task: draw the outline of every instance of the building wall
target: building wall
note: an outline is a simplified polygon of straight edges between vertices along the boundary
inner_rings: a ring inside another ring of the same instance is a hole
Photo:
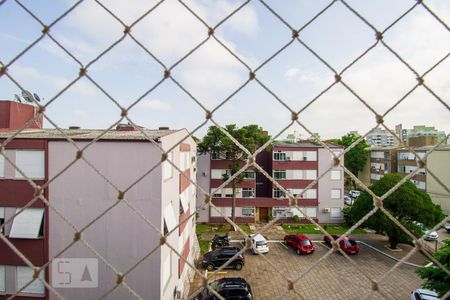
[[[450,187],[450,174],[449,170],[450,162],[450,148],[445,150],[435,150],[428,156],[427,161],[427,166],[430,171],[448,188]],[[427,191],[431,198],[435,204],[440,204],[442,208],[447,215],[450,215],[450,195],[428,172],[426,180]]]
[[[37,114],[37,107],[27,104],[23,104],[13,101],[0,101],[0,128],[4,128],[12,130],[16,130],[21,128],[30,120],[34,118]],[[38,117],[27,126],[27,128],[42,128],[43,122],[43,116]]]
[[[118,192],[110,185],[114,184],[120,191],[125,189],[160,161],[160,151],[149,142],[118,142],[98,141],[84,151],[83,156],[99,170],[112,183],[108,183],[83,161],[79,160],[55,179],[49,186],[50,200],[53,206],[77,228],[82,228],[110,207],[117,204],[82,233],[82,238],[104,257],[120,272],[124,273],[138,261],[159,245],[159,234],[146,223],[123,202],[117,203]],[[138,183],[125,194],[125,199],[157,227],[161,228],[161,166],[159,166]],[[159,248],[123,280],[145,299],[160,299],[160,271],[160,261],[161,251]],[[95,299],[101,296],[115,284],[116,278],[108,267],[99,261],[99,287],[95,289],[58,289],[62,296],[68,299]],[[65,223],[57,213],[50,209],[50,257],[53,257],[73,241],[74,229]],[[49,141],[49,177],[53,178],[70,163],[74,160],[76,151],[74,146],[64,141]],[[73,258],[97,258],[83,243],[78,242],[58,257]],[[119,287],[109,295],[107,299],[125,299],[131,296],[124,287]],[[78,147],[86,146],[87,142],[77,142]],[[51,293],[50,298],[56,298]]]
[[[170,202],[174,210],[174,214],[180,227],[167,237],[167,242],[179,252],[184,258],[192,264],[197,255],[198,251],[195,247],[196,243],[195,224],[195,217],[188,217],[196,211],[196,192],[195,185],[185,178],[188,177],[195,183],[197,179],[197,172],[196,142],[190,137],[185,140],[183,140],[190,133],[185,129],[161,138],[161,145],[164,150],[167,151],[182,140],[183,141],[180,145],[176,146],[172,152],[173,161],[186,176],[182,176],[174,167],[173,171],[173,175],[170,179],[164,180],[164,175],[162,182],[162,211]],[[171,276],[167,283],[161,282],[161,290],[160,299],[173,299],[175,292],[178,291],[182,297],[187,297],[190,285],[190,280],[193,279],[194,272],[190,267],[186,266],[185,261],[181,258],[165,245],[161,249],[160,257],[162,263],[170,257]],[[180,215],[180,194],[184,193],[188,199],[189,209]],[[187,163],[181,161],[187,157],[181,156],[181,152],[188,156]],[[168,271],[161,264],[161,274]],[[163,226],[163,220],[160,225]],[[194,161],[191,157],[195,157]]]
[[[319,181],[318,198],[319,201],[318,206],[318,218],[320,223],[339,223],[343,222],[343,216],[341,211],[340,217],[331,217],[331,212],[325,212],[325,209],[330,208],[338,208],[342,209],[344,205],[343,199],[344,193],[344,175],[342,167],[333,167],[333,170],[337,170],[341,171],[341,180],[331,180],[331,172],[326,173]],[[318,151],[319,168],[318,169],[319,176],[327,171],[334,163],[334,162],[330,153],[327,149],[319,148]],[[340,199],[331,199],[331,189],[340,189]],[[343,157],[341,157],[342,161],[343,163]],[[342,149],[339,151],[343,151]]]
[[[205,192],[210,193],[210,153],[205,153],[207,154],[202,154],[197,156],[197,170],[198,168],[197,177],[197,183]],[[200,211],[199,209],[197,222],[208,222],[209,217],[209,213],[208,206],[204,206]],[[205,198],[205,194],[199,189],[197,189],[196,196],[196,206],[197,208],[201,207],[204,203]]]
[[[0,207],[5,207],[5,221],[9,220],[14,216],[17,208],[25,207],[34,197],[35,191],[27,180],[16,177],[16,169],[5,160],[4,162],[3,177],[0,177]],[[41,200],[37,200],[29,207],[34,208],[44,208],[44,237],[33,239],[7,238],[34,266],[42,266],[48,259],[48,210],[45,205]],[[9,294],[15,294],[17,290],[16,269],[17,266],[26,266],[26,263],[6,244],[0,239],[0,265],[5,265],[6,287],[6,295],[0,295],[0,299],[7,299]],[[15,139],[6,145],[5,156],[15,164],[17,150],[38,150],[47,153],[47,145],[46,141],[40,140],[27,140]],[[45,175],[41,178],[33,180],[37,185],[43,185],[46,181],[48,177],[46,164],[44,160]],[[31,299],[40,299],[39,295],[30,295],[22,293],[17,299],[30,299],[25,296],[35,296]],[[9,236],[13,222],[9,222],[5,227],[5,235]],[[43,196],[48,197],[48,192],[46,189]],[[48,270],[45,270],[46,277],[48,280]],[[0,140],[1,144],[5,140]]]

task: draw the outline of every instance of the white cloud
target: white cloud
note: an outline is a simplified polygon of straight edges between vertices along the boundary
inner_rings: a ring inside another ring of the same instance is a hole
[[[297,68],[291,68],[286,71],[285,75],[287,78],[291,78],[299,74],[300,72],[301,71]]]
[[[148,100],[143,99],[145,100],[141,100],[136,106],[144,109],[147,109],[159,111],[169,111],[171,108],[169,104],[160,100],[156,99]]]

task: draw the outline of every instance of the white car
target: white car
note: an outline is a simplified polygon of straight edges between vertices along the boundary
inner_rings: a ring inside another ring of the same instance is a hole
[[[439,235],[436,231],[432,231],[428,229],[425,225],[419,222],[414,221],[412,223],[418,226],[421,230],[424,236],[424,240],[429,241],[434,241],[438,239]]]
[[[433,291],[425,289],[418,289],[416,290],[411,292],[410,300],[439,300],[438,294]]]
[[[344,203],[348,205],[353,205],[355,200],[349,196],[346,196],[345,194],[344,199]]]
[[[254,247],[252,248],[252,252],[255,254],[261,254],[269,252],[269,248],[267,244],[267,239],[262,235],[258,233],[259,234],[254,234],[250,235],[250,238],[252,238],[252,240]]]
[[[349,194],[352,198],[356,198],[360,196],[362,192],[357,190],[351,190],[349,193]]]

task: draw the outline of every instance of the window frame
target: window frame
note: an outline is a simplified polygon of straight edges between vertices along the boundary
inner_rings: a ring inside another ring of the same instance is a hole
[[[277,150],[279,151],[274,151],[273,154],[273,161],[287,161],[287,153],[285,151]]]
[[[16,286],[17,290],[15,291],[18,291],[30,281],[33,279],[34,270],[27,266],[16,266]],[[24,294],[40,295],[44,295],[45,293],[45,286],[40,280],[36,279],[29,285],[20,292],[19,295]],[[28,274],[24,274],[27,276],[22,275],[22,286],[19,282],[19,274],[24,272],[26,270]],[[43,280],[45,280],[45,270],[41,270],[40,274],[39,272],[39,277]],[[34,290],[39,289],[38,293]],[[23,277],[25,277],[24,281]],[[21,270],[23,271],[18,271]]]
[[[15,165],[14,170],[15,168],[15,173],[14,177],[17,179],[23,179],[27,178],[32,179],[45,179],[46,168],[45,163],[45,151],[40,149],[19,149],[15,151]],[[27,174],[27,167],[31,167],[30,166],[37,168],[37,164],[39,164],[39,168],[33,171],[37,174]],[[39,161],[38,162],[31,159],[32,157],[28,157],[24,154],[30,155],[31,153],[38,154]],[[25,177],[19,172],[17,168],[18,168],[24,173],[26,177]],[[23,157],[20,156],[23,155]],[[31,161],[31,165],[30,164]]]
[[[342,197],[342,190],[340,189],[332,188],[330,194],[331,192],[330,197],[332,199],[341,199]],[[339,197],[334,197],[333,191],[334,193],[335,191],[339,191]]]
[[[253,188],[242,188],[242,198],[255,198],[255,189]],[[251,194],[251,196],[247,196],[243,195],[246,193],[244,192],[250,192]]]
[[[242,216],[249,217],[253,217],[255,214],[255,208],[253,207],[242,207],[241,212]],[[245,210],[245,212],[250,211],[250,213],[244,213]]]
[[[44,238],[45,214],[45,208],[26,208],[24,209],[20,208],[16,208],[16,215],[13,219],[11,227],[9,234],[9,237],[15,239],[40,239]],[[23,230],[24,225],[30,226],[34,226],[34,233],[36,234],[31,235],[31,230],[28,228],[28,232]],[[30,215],[37,218],[32,220],[27,219]],[[38,223],[39,223],[39,227],[36,227]],[[18,214],[17,213],[21,210],[23,210]]]
[[[287,173],[286,175],[286,170],[280,170],[276,169],[275,171],[274,169],[272,175],[275,180],[284,180],[288,179],[286,177]],[[284,177],[285,178],[281,178],[282,176],[279,174],[284,174]],[[280,178],[278,178],[276,177],[281,176]],[[274,175],[277,174],[279,175]]]

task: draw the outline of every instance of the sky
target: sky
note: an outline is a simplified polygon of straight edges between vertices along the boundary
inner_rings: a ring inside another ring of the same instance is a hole
[[[307,104],[334,82],[334,73],[304,46],[296,40],[269,62],[258,68],[277,51],[292,40],[292,31],[259,1],[252,1],[215,29],[215,36],[253,70],[257,68],[256,77],[270,92],[253,80],[234,94],[248,79],[248,69],[212,38],[172,69],[171,75],[207,109],[212,110],[231,95],[234,95],[213,114],[214,120],[221,125],[232,124],[240,125],[257,124],[274,137],[290,124],[291,113],[280,101],[295,111],[302,110],[298,120],[311,131],[319,133],[322,138],[335,138],[356,130],[363,135],[376,125],[374,113],[341,84],[335,85],[305,109]],[[393,22],[415,4],[416,0],[346,0],[348,4],[380,32],[389,27],[383,35],[383,41],[398,53],[418,74],[423,74],[450,52],[450,32],[420,5],[390,28]],[[88,68],[88,75],[121,105],[127,107],[162,80],[164,68],[127,35],[120,43]],[[339,73],[376,42],[374,30],[338,1],[300,32],[300,39]],[[166,0],[138,22],[131,30],[134,37],[167,67],[171,67],[207,37],[207,27],[176,0]],[[342,81],[379,114],[383,114],[417,84],[416,75],[380,43],[342,74]],[[85,66],[123,35],[123,25],[97,3],[86,0],[51,28],[50,34]],[[8,73],[24,88],[39,95],[44,103],[55,97],[64,87],[78,76],[80,65],[47,36],[8,67]],[[87,78],[82,78],[46,107],[46,116],[59,127],[78,126],[95,129],[107,128],[120,119],[120,109]],[[166,80],[145,97],[128,112],[133,123],[149,128],[167,127],[193,130],[204,121],[205,111],[171,80]],[[450,111],[423,87],[418,87],[384,118],[385,125],[392,129],[400,123],[406,128],[425,124],[450,133]],[[6,0],[0,7],[0,62],[6,65],[41,35],[42,26],[14,1]],[[332,1],[266,1],[264,1],[293,28],[301,28]],[[212,28],[245,1],[225,0],[184,0],[185,4]],[[131,24],[151,8],[155,1],[136,1],[102,0],[103,4],[126,24]],[[450,97],[450,57],[424,76],[425,83],[448,105]],[[73,1],[28,1],[20,1],[45,24],[50,24],[72,5]],[[450,2],[444,0],[424,1],[445,23],[450,24]],[[21,91],[10,79],[3,75],[0,79],[0,99],[10,100]],[[295,131],[303,139],[310,135],[296,124],[279,134],[281,139]],[[210,122],[193,134],[199,137],[204,136]],[[52,127],[48,120],[43,126]]]

